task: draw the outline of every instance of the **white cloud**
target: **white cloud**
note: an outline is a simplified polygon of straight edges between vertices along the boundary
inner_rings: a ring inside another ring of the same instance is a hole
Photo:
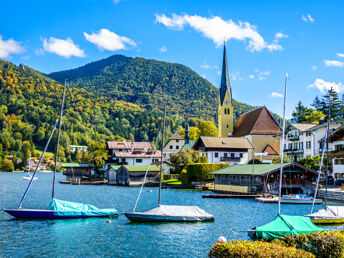
[[[337,82],[329,82],[325,81],[322,79],[317,78],[314,82],[313,84],[308,85],[308,88],[312,88],[314,87],[321,91],[324,95],[326,91],[331,89],[331,87],[338,93],[344,92],[344,84],[340,82],[336,83]]]
[[[1,34],[0,37],[0,58],[4,58],[8,57],[12,54],[20,53],[20,52],[24,51],[24,49],[20,44],[20,43],[12,39],[4,40],[3,41]]]
[[[249,77],[251,79],[255,79],[255,78],[260,81],[266,80],[268,75],[270,75],[270,71],[266,70],[268,71],[259,71],[259,69],[255,68],[254,71],[255,74],[250,74]]]
[[[241,81],[242,79],[242,77],[241,77],[239,72],[234,73],[230,74],[230,79],[234,81]]]
[[[275,92],[271,92],[270,97],[275,98],[283,98],[283,95],[279,93]]]
[[[200,68],[207,69],[213,68],[211,66],[205,62],[201,65],[200,64]]]
[[[311,67],[313,71],[316,71],[317,70],[317,66],[313,66]]]
[[[344,62],[336,60],[324,60],[325,65],[329,67],[333,67],[331,66],[338,67],[344,67]]]
[[[256,77],[252,74],[250,74],[249,77],[250,79],[254,79]]]
[[[167,47],[163,46],[160,48],[159,47],[159,51],[162,53],[167,52],[168,48],[167,50]]]
[[[276,32],[275,38],[278,39],[284,38],[288,38],[289,36],[280,32],[278,32],[277,34]]]
[[[313,23],[314,22],[314,18],[309,14],[307,16],[303,15],[302,15],[301,19],[306,22]]]
[[[339,57],[344,57],[344,53],[337,53],[336,55]]]
[[[81,57],[85,57],[84,51],[83,50],[78,47],[80,46],[75,45],[71,38],[67,38],[66,40],[54,38],[55,37],[50,37],[49,40],[45,39],[44,37],[43,41],[43,47],[44,51],[51,52],[63,57],[68,58],[72,56]]]
[[[22,56],[21,59],[24,60],[29,60],[31,56],[29,55],[25,55],[27,56]]]
[[[110,51],[114,51],[126,49],[128,45],[131,46],[136,47],[136,43],[131,39],[123,36],[119,36],[119,35],[107,29],[101,29],[98,33],[86,34],[88,33],[84,32],[85,39],[92,43],[96,45],[101,49],[104,49]]]
[[[200,75],[205,79],[206,79],[206,75]]]
[[[253,52],[256,51],[261,51],[264,49],[268,49],[269,51],[282,50],[283,48],[278,42],[279,38],[275,38],[274,42],[270,43],[266,42],[262,36],[257,31],[256,26],[249,23],[240,21],[237,23],[231,20],[223,20],[221,17],[217,16],[209,18],[196,15],[191,16],[187,14],[181,15],[172,14],[171,19],[164,14],[160,15],[156,14],[156,22],[160,23],[171,29],[180,30],[184,29],[185,26],[188,25],[207,38],[211,39],[218,47],[223,44],[224,40],[228,40],[235,39],[241,41],[248,41],[248,49]],[[282,33],[277,33],[276,35],[282,36]]]
[[[41,56],[44,55],[44,51],[43,48],[38,48],[40,49],[35,49],[34,51],[37,56]]]

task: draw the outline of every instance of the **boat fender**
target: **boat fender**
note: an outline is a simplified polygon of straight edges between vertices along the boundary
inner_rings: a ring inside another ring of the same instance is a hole
[[[112,223],[112,221],[110,220],[105,221],[108,223]]]
[[[219,243],[223,243],[227,242],[227,240],[224,236],[220,236],[217,241]]]

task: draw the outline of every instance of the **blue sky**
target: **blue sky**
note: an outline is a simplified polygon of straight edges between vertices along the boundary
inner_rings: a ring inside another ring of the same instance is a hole
[[[333,87],[342,93],[344,92],[344,41],[342,12],[344,8],[344,1],[234,1],[230,0],[218,1],[170,1],[102,0],[36,1],[7,1],[2,4],[2,22],[0,26],[0,57],[16,64],[23,63],[45,73],[73,68],[116,54],[122,54],[133,57],[141,57],[184,64],[197,72],[218,87],[220,82],[219,74],[222,58],[223,39],[227,39],[226,43],[233,96],[238,101],[257,106],[265,105],[275,113],[282,114],[282,98],[285,73],[290,73],[287,104],[287,115],[289,119],[296,104],[300,99],[304,104],[309,105],[316,95],[321,96],[326,89]]]

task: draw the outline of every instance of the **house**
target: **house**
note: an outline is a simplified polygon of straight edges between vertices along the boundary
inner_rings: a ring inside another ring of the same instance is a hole
[[[193,147],[194,150],[201,150],[208,158],[208,163],[217,163],[240,164],[246,164],[249,160],[249,151],[251,151],[252,147],[251,143],[249,142],[247,138],[237,137],[214,137],[200,136],[198,140],[195,143]]]
[[[213,172],[210,174],[214,174],[214,191],[224,193],[255,194],[265,192],[269,188],[269,193],[278,194],[279,190],[279,184],[280,164],[259,164],[255,165],[249,164],[239,165],[230,166]],[[282,194],[292,194],[296,193],[313,194],[315,189],[315,183],[317,178],[318,172],[314,171],[296,163],[287,163],[283,165]]]
[[[343,125],[330,133],[329,136],[328,140],[329,146],[329,160],[332,160],[333,175],[335,179],[342,178],[340,179],[344,178],[344,125]],[[324,146],[324,136],[323,138],[319,140],[320,147]]]
[[[69,145],[68,148],[71,153],[75,153],[77,151],[82,152],[86,152],[88,151],[88,147],[83,145]]]
[[[156,162],[160,159],[161,155],[160,151],[153,151],[153,145],[149,142],[111,142],[107,142],[108,155],[108,159],[107,163],[105,167],[106,171],[111,165],[149,165]]]
[[[120,185],[129,186],[138,186],[142,184],[144,179],[145,174],[148,168],[147,178],[145,182],[149,184],[155,184],[159,183],[160,177],[160,168],[155,165],[122,165],[120,166],[110,166],[108,173],[108,184]]]
[[[261,158],[263,163],[271,163],[274,156],[279,155],[280,149],[280,138],[281,128],[267,108],[264,106],[255,109],[240,116],[236,122],[233,133],[233,137],[243,137],[247,138],[253,147],[251,155],[252,156],[255,154],[265,154],[260,156],[260,160]]]
[[[292,123],[286,128],[284,148],[285,153],[289,157],[291,161],[295,162],[307,156],[312,157],[321,154],[321,150],[319,142],[325,135],[327,128],[327,123],[323,123],[318,125],[314,124],[296,123]],[[339,121],[334,121],[330,123],[330,133],[339,127],[344,123]]]
[[[195,142],[194,140],[190,140],[189,137],[189,126],[187,126],[187,128],[185,132],[185,138],[178,133],[180,132],[176,132],[167,142],[163,149],[164,154],[164,158],[168,160],[175,154],[176,154],[182,150],[190,150],[194,144]]]
[[[86,177],[90,177],[94,175],[95,173],[93,164],[87,163],[61,163],[61,167],[64,168],[66,168],[66,171],[62,174],[66,176],[66,180],[68,181],[81,180]]]

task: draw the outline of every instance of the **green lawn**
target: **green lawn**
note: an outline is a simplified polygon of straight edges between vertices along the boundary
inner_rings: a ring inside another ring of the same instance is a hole
[[[183,182],[179,181],[179,179],[171,179],[167,180],[163,180],[162,182],[167,184],[176,185],[181,185],[182,183]]]

